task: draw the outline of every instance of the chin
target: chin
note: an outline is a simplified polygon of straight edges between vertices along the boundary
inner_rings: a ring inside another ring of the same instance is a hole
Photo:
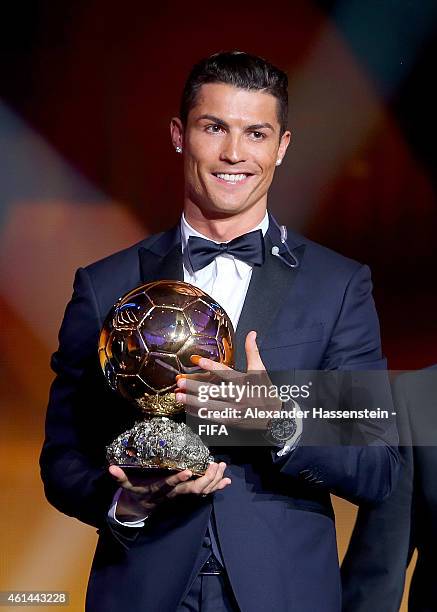
[[[229,202],[224,204],[215,206],[209,209],[211,213],[216,215],[219,217],[227,217],[236,215],[245,210],[244,205],[229,205]]]
[[[246,207],[244,202],[231,202],[214,198],[212,198],[205,201],[199,203],[199,207],[205,215],[212,216],[223,217],[235,215],[245,209]]]

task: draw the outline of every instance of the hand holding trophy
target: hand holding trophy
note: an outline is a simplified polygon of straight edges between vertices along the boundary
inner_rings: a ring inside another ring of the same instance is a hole
[[[124,468],[140,468],[144,470],[191,470],[194,475],[203,475],[213,459],[203,441],[182,420],[184,407],[175,399],[176,375],[197,372],[190,358],[194,354],[231,366],[233,365],[234,333],[231,321],[221,306],[204,292],[188,283],[164,280],[153,282],[130,291],[113,306],[104,323],[99,340],[99,356],[102,369],[110,387],[138,406],[143,414],[143,419],[135,424],[133,428],[119,435],[107,449],[108,463]]]

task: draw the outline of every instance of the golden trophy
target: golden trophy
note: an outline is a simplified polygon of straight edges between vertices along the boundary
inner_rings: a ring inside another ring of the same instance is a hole
[[[109,313],[101,330],[98,347],[100,363],[105,377],[111,388],[136,405],[143,414],[143,419],[137,422],[133,428],[121,434],[107,448],[107,462],[126,468],[180,470],[189,469],[196,475],[203,474],[213,459],[203,441],[179,418],[185,408],[175,399],[176,379],[177,374],[190,374],[200,370],[189,359],[195,354],[232,366],[234,350],[234,333],[232,323],[223,308],[212,298],[196,287],[181,281],[163,280],[146,284],[131,291],[117,301]]]

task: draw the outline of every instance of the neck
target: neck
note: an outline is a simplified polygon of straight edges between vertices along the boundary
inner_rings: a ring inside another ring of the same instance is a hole
[[[225,242],[233,239],[254,229],[264,218],[266,211],[266,202],[259,206],[252,207],[248,210],[235,213],[212,213],[208,211],[203,211],[195,205],[184,205],[184,216],[189,225],[202,234],[217,242]]]

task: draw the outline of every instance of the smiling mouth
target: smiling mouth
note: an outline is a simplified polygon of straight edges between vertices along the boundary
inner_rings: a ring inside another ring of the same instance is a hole
[[[239,184],[247,180],[253,174],[247,173],[220,173],[214,172],[213,175],[222,182],[230,184]]]

